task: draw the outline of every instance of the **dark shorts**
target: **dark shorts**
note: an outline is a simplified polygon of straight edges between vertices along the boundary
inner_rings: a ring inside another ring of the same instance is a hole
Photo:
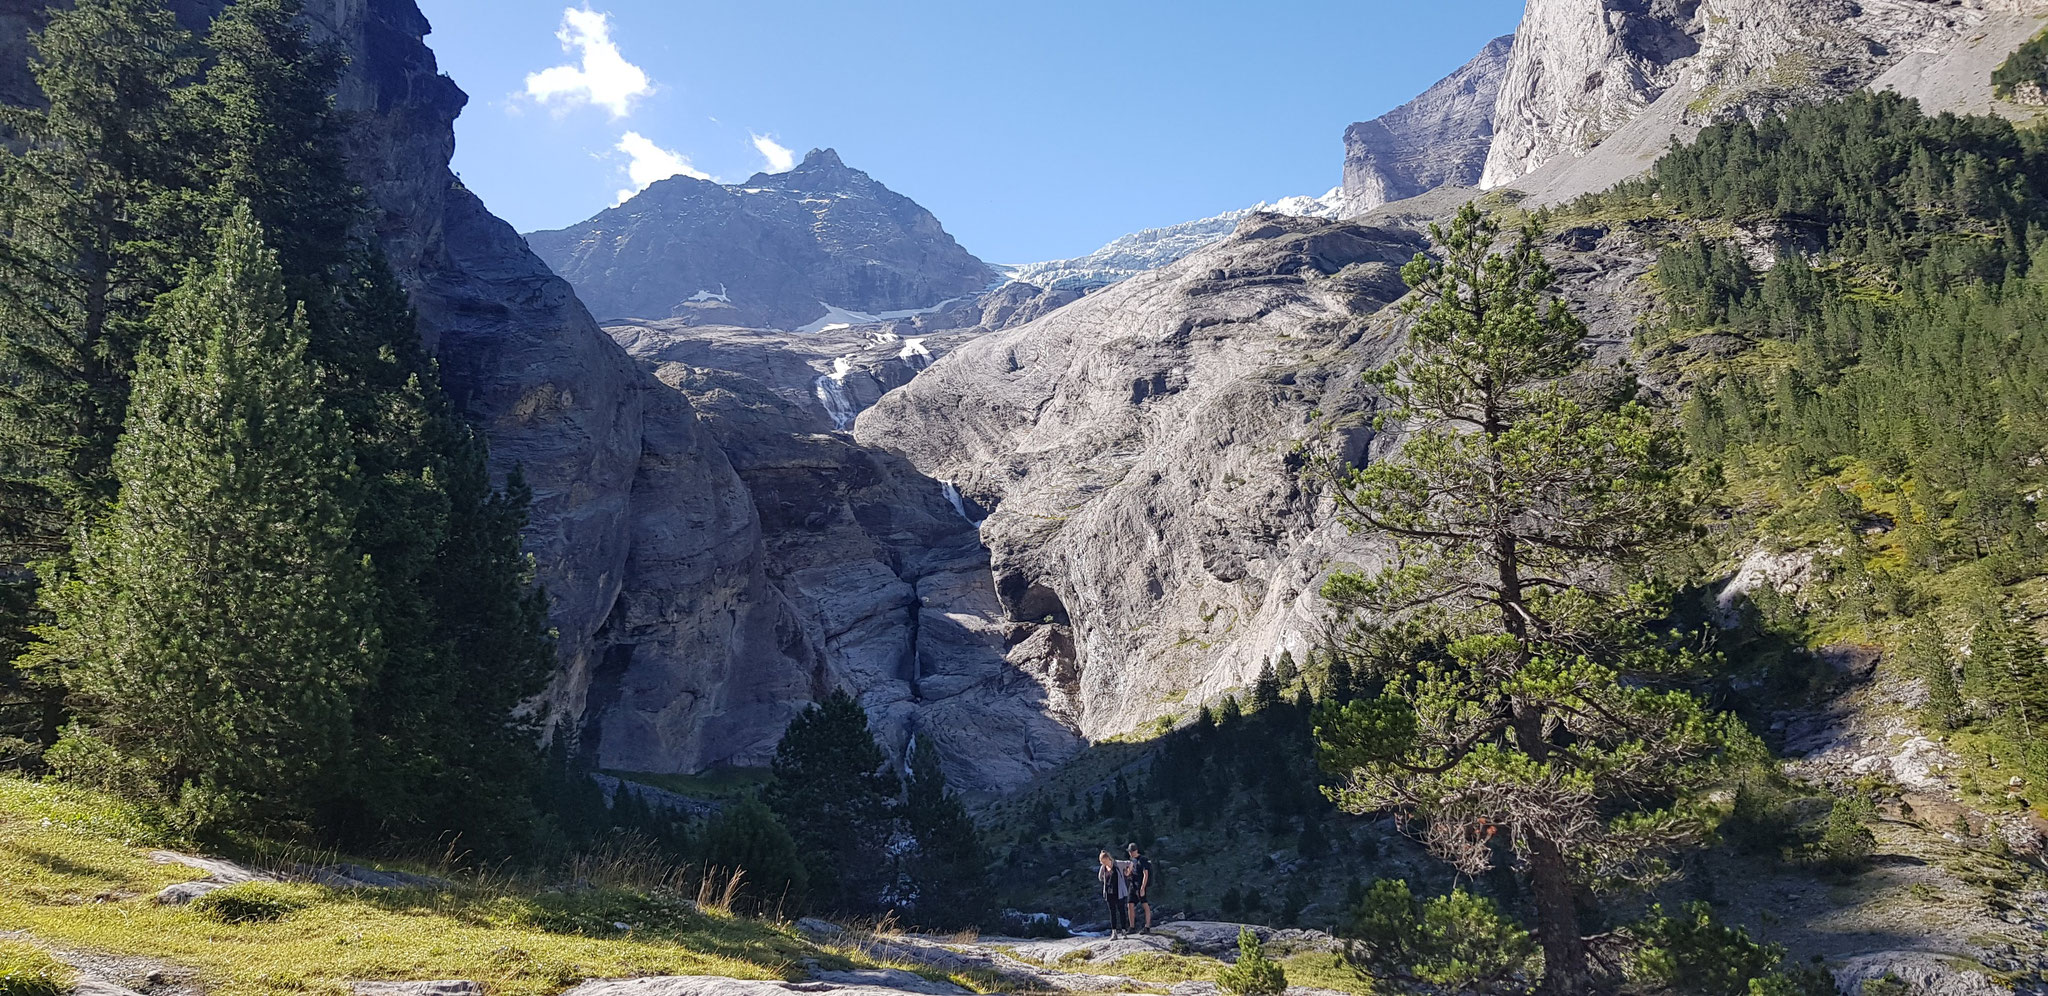
[[[1128,901],[1134,904],[1141,904],[1149,902],[1147,895],[1143,892],[1139,892],[1132,895]]]

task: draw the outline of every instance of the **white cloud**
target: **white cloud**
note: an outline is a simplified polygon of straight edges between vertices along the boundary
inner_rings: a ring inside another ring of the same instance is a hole
[[[615,204],[621,204],[654,183],[678,175],[707,180],[712,179],[709,174],[695,168],[687,156],[663,148],[639,133],[628,131],[617,144],[616,149],[628,156],[627,174],[633,186],[619,191]]]
[[[768,173],[782,173],[793,169],[795,164],[795,156],[792,150],[781,145],[769,136],[750,133],[753,145],[765,159]]]
[[[557,36],[566,52],[579,55],[580,63],[556,66],[526,76],[526,94],[540,103],[572,107],[588,103],[607,108],[615,119],[629,114],[633,100],[653,93],[653,83],[641,68],[625,60],[611,37],[610,14],[585,9],[565,9]]]

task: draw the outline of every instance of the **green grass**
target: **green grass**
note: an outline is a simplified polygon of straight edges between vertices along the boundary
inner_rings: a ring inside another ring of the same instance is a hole
[[[477,878],[439,889],[343,890],[300,884],[237,889],[241,907],[264,906],[264,918],[236,920],[199,909],[155,905],[150,898],[165,886],[203,876],[192,868],[152,862],[145,847],[176,844],[130,808],[93,793],[0,777],[0,923],[51,946],[162,960],[196,969],[212,996],[345,992],[348,980],[472,978],[497,996],[545,996],[592,977],[697,974],[759,979],[797,979],[802,958],[817,957],[831,967],[856,967],[861,961],[820,951],[786,928],[697,910],[677,897],[601,885],[569,891],[551,890],[540,880]],[[34,960],[29,948],[0,948],[0,972],[26,979],[48,963]],[[27,989],[0,989],[0,996],[47,996]]]
[[[75,972],[41,949],[25,942],[0,940],[0,996],[58,996],[70,990],[74,982]]]
[[[1226,963],[1204,956],[1159,953],[1127,955],[1103,966],[1082,967],[1076,970],[1126,976],[1142,982],[1169,983],[1184,981],[1214,982]],[[1278,959],[1286,974],[1290,986],[1325,989],[1368,996],[1374,991],[1370,981],[1361,977],[1335,953],[1311,951]]]

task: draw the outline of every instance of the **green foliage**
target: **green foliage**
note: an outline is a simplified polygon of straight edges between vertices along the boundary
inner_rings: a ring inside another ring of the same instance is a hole
[[[1237,962],[1219,972],[1216,981],[1219,988],[1236,996],[1278,996],[1289,988],[1285,972],[1279,963],[1265,956],[1256,934],[1248,927],[1241,927],[1239,937],[1239,958]]]
[[[362,580],[352,612],[363,626],[345,695],[271,696],[256,705],[329,743],[317,749],[285,737],[276,750],[243,748],[247,767],[300,767],[319,752],[320,779],[297,779],[282,809],[262,821],[299,820],[331,838],[367,843],[458,834],[467,846],[499,851],[526,844],[535,822],[526,791],[536,772],[535,730],[512,717],[516,706],[540,691],[553,664],[542,599],[520,546],[528,495],[516,473],[494,490],[482,442],[443,396],[403,292],[377,252],[365,202],[344,160],[346,124],[332,106],[344,59],[339,50],[312,42],[298,0],[248,0],[227,6],[200,44],[155,0],[87,0],[52,15],[33,62],[47,110],[4,112],[19,141],[0,160],[0,430],[0,659],[15,660],[31,623],[70,625],[45,614],[66,597],[38,586],[32,562],[51,586],[64,586],[89,553],[71,541],[114,529],[95,522],[119,489],[116,442],[147,385],[132,382],[175,348],[169,292],[243,212],[253,215],[275,257],[273,278],[312,378],[308,389],[330,419],[318,426],[313,455],[337,454],[348,471],[310,498],[321,544],[338,540]],[[123,784],[156,783],[156,795],[220,796],[207,821],[236,822],[234,796],[268,790],[235,774],[170,771],[185,761],[136,749],[145,740],[224,737],[219,722],[202,716],[191,731],[136,727],[128,713],[99,711],[100,691],[65,686],[68,667],[15,671],[0,671],[0,750],[31,764],[76,708],[74,733],[49,759]],[[234,449],[225,455],[254,465],[283,457]],[[29,659],[60,664],[75,652],[50,647]],[[253,576],[209,579],[218,585],[257,584]],[[296,494],[240,496],[283,505]],[[270,445],[229,434],[233,446]]]
[[[65,561],[75,533],[115,494],[112,453],[126,413],[129,371],[148,337],[143,321],[150,301],[176,283],[186,260],[200,251],[178,191],[190,174],[174,135],[173,89],[197,69],[197,50],[169,11],[153,0],[85,0],[69,10],[54,11],[44,32],[32,35],[30,69],[47,100],[45,109],[0,109],[12,139],[0,154],[0,336],[0,663],[0,736],[10,737],[22,762],[51,741],[63,719],[61,686],[48,676],[17,673],[11,663],[32,640],[28,628],[39,621],[33,564]]]
[[[802,908],[808,889],[809,875],[795,839],[771,810],[754,798],[746,798],[726,806],[709,821],[699,839],[696,852],[702,869],[745,873],[735,901],[739,911],[759,915]]]
[[[886,757],[871,735],[866,713],[849,694],[837,690],[792,720],[777,748],[771,767],[774,777],[762,797],[794,837],[809,875],[812,904],[831,911],[862,911],[872,908],[881,894],[890,863],[885,852],[894,823],[892,808],[898,780],[885,770]]]
[[[2040,91],[2048,89],[2048,30],[2030,39],[2009,55],[1993,72],[1991,78],[1996,96],[2010,100],[2015,94],[2015,89],[2029,83],[2036,89],[2035,99],[2040,99]]]
[[[161,358],[146,355],[137,374],[129,425],[113,461],[121,492],[111,512],[82,542],[76,576],[44,592],[52,617],[34,661],[56,667],[97,719],[94,737],[143,766],[144,784],[118,786],[160,799],[196,828],[305,816],[320,775],[336,766],[346,743],[350,700],[365,681],[377,635],[367,617],[369,572],[349,547],[351,459],[339,418],[323,401],[307,352],[306,320],[286,299],[276,261],[246,211],[224,226],[215,258],[158,311],[152,326],[167,346]]]
[[[1405,880],[1382,879],[1374,883],[1353,910],[1346,956],[1355,969],[1372,978],[1410,980],[1460,990],[1497,991],[1528,988],[1536,953],[1530,934],[1502,916],[1493,901],[1460,888],[1450,894],[1424,900],[1413,896]]]
[[[1696,839],[1705,828],[1698,812],[1674,801],[1718,778],[1724,759],[1759,749],[1739,722],[1712,713],[1678,682],[1707,662],[1651,636],[1658,603],[1645,566],[1647,555],[1676,537],[1686,508],[1674,473],[1681,459],[1673,433],[1651,409],[1626,401],[1586,366],[1585,327],[1551,291],[1554,278],[1533,223],[1502,250],[1498,225],[1468,204],[1447,230],[1432,229],[1442,260],[1419,256],[1403,272],[1417,293],[1408,345],[1374,380],[1393,406],[1381,422],[1405,433],[1397,456],[1340,472],[1337,499],[1347,524],[1391,536],[1400,546],[1393,565],[1372,575],[1334,574],[1323,592],[1371,646],[1409,647],[1414,653],[1382,656],[1381,694],[1318,712],[1323,767],[1345,779],[1339,798],[1354,813],[1390,809],[1422,819],[1431,849],[1469,875],[1489,871],[1510,842],[1530,874],[1549,989],[1577,993],[1591,984],[1572,897],[1577,888],[1651,879],[1665,872],[1658,855]]]
[[[1840,873],[1853,873],[1865,867],[1876,849],[1875,837],[1866,824],[1873,814],[1871,804],[1859,795],[1839,799],[1831,806],[1815,849],[1815,859],[1823,868]]]
[[[22,941],[0,939],[0,996],[61,996],[72,989],[76,972],[43,949]]]
[[[929,737],[921,737],[911,760],[912,777],[908,781],[902,812],[904,828],[918,846],[906,869],[915,897],[914,912],[920,926],[954,929],[983,922],[991,915],[991,885],[988,873],[989,856],[961,799],[948,789],[936,743]]]
[[[1754,941],[1743,928],[1717,922],[1708,903],[1692,903],[1678,916],[1666,915],[1661,906],[1652,906],[1643,920],[1626,929],[1636,946],[1626,967],[1629,980],[1692,996],[1744,996],[1758,979],[1770,978],[1784,958],[1782,949]]]
[[[204,894],[194,899],[190,905],[194,913],[223,924],[243,924],[280,920],[313,904],[305,893],[307,888],[266,881],[250,881],[227,886]]]
[[[1790,642],[1789,650],[1844,635],[1887,644],[1904,676],[1926,682],[1928,725],[1986,736],[2034,778],[2045,775],[2030,751],[2048,717],[2048,650],[2023,594],[2048,562],[2041,496],[2048,487],[2048,293],[2041,233],[2048,221],[2048,141],[1997,117],[1927,116],[1896,94],[1859,94],[1757,123],[1726,121],[1670,153],[1651,176],[1617,191],[1617,199],[1653,199],[1714,231],[1732,226],[1779,241],[1776,265],[1757,273],[1730,240],[1694,234],[1665,249],[1655,274],[1667,306],[1659,351],[1676,358],[1690,393],[1683,410],[1684,437],[1700,480],[1716,483],[1728,507],[1722,553],[1762,547],[1827,549],[1796,606],[1766,591],[1754,598],[1760,621]],[[1835,829],[1834,844],[1852,854],[1861,836],[1844,821]]]
[[[1744,854],[1782,856],[1800,840],[1800,822],[1794,806],[1797,797],[1782,785],[1765,779],[1747,778],[1737,785],[1729,814],[1722,820],[1717,829],[1722,839]]]

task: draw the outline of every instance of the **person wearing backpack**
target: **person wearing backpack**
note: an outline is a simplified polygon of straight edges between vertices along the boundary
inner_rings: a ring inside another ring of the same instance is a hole
[[[1129,894],[1126,922],[1132,929],[1136,929],[1138,907],[1143,906],[1144,922],[1141,932],[1150,934],[1152,926],[1152,909],[1149,902],[1149,891],[1154,883],[1153,866],[1149,859],[1143,856],[1137,843],[1133,841],[1127,845]]]

